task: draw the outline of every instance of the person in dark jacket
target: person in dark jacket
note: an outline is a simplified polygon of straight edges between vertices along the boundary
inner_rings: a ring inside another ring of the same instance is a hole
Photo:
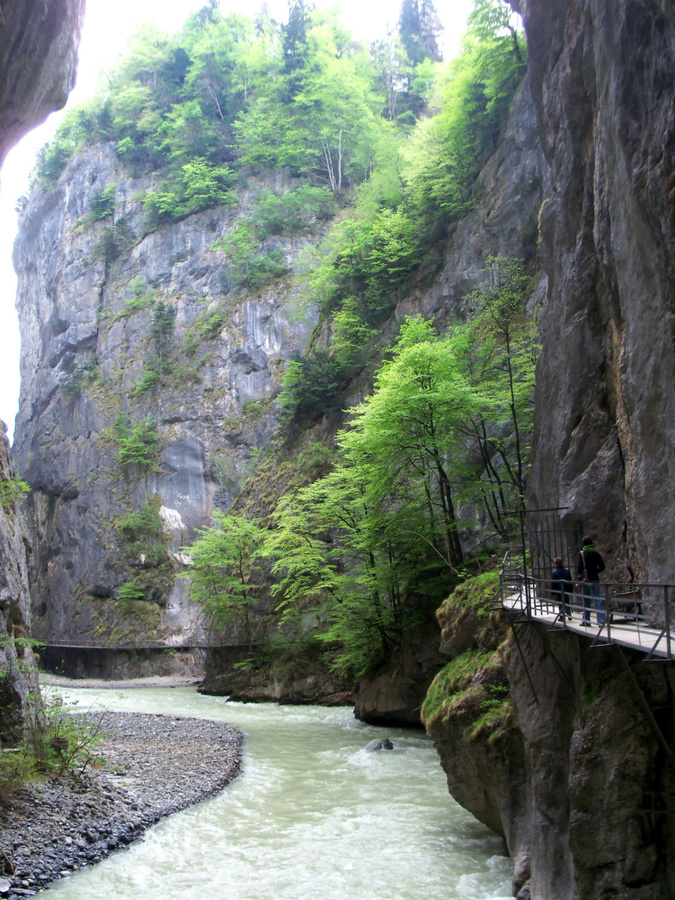
[[[551,593],[553,600],[559,601],[559,618],[562,619],[566,616],[568,619],[572,619],[571,611],[567,601],[567,597],[572,594],[573,590],[572,576],[568,568],[563,566],[563,561],[561,557],[554,558],[554,568],[551,575]]]
[[[606,569],[601,554],[595,550],[590,536],[584,536],[582,540],[582,546],[577,563],[577,575],[582,583],[584,600],[584,612],[582,626],[590,626],[591,611],[592,606],[590,597],[594,598],[597,615],[597,620],[599,627],[605,623],[602,601],[600,597],[599,576]]]

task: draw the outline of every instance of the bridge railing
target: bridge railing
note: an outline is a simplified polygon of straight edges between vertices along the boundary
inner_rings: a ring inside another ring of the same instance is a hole
[[[582,624],[586,621],[598,630],[598,637],[606,638],[610,642],[628,627],[654,640],[652,651],[661,643],[667,659],[673,658],[675,639],[671,629],[675,623],[674,611],[671,606],[675,598],[675,585],[648,583],[618,583],[614,582],[586,583],[571,582],[573,588],[565,590],[563,597],[551,588],[551,580],[525,576],[522,569],[506,557],[500,576],[500,594],[503,607],[517,608],[529,618],[553,614],[557,627],[566,628],[578,615]]]

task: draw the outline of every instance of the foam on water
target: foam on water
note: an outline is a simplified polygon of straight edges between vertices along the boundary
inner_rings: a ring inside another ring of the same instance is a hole
[[[436,900],[483,900],[510,897],[511,862],[503,856],[503,842],[451,800],[432,744],[421,733],[368,726],[355,720],[351,709],[227,703],[223,698],[204,697],[187,688],[101,691],[62,691],[70,699],[79,699],[79,708],[104,707],[120,710],[202,716],[237,725],[246,735],[243,775],[218,796],[167,819],[150,830],[143,841],[53,886],[51,894],[64,900],[89,900],[106,897],[154,900],[225,898],[233,900]],[[371,740],[387,736],[394,742],[395,750],[368,752],[363,749]]]

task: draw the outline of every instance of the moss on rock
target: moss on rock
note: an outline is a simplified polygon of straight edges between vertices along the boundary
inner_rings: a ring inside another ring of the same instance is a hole
[[[452,719],[461,729],[466,741],[489,736],[512,725],[514,720],[507,679],[503,664],[503,654],[510,642],[507,627],[494,607],[498,589],[498,572],[487,572],[461,582],[436,613],[441,626],[444,649],[451,657],[449,661],[433,680],[422,707],[422,721],[432,737],[437,729],[447,727]]]

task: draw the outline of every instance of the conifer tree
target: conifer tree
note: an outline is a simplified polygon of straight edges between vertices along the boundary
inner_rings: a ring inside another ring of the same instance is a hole
[[[441,30],[439,19],[432,0],[403,0],[399,21],[399,34],[410,60],[415,66],[427,59],[440,60],[441,56],[437,40]]]
[[[307,33],[310,20],[310,7],[306,5],[305,0],[289,0],[289,16],[287,24],[282,27],[283,72],[287,75],[288,93],[288,99],[292,99],[300,91],[302,71],[305,67],[308,49],[307,44]]]

